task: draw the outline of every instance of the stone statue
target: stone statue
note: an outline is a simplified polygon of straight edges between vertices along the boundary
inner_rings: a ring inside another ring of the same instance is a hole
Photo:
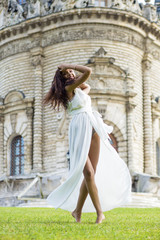
[[[112,0],[112,4],[111,6],[112,8],[116,8],[129,11],[132,11],[138,14],[141,14],[142,12],[140,7],[139,4],[138,0]]]

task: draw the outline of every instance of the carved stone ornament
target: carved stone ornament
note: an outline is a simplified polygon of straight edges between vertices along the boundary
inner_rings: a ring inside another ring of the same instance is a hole
[[[132,101],[127,101],[126,104],[126,108],[127,112],[132,111],[136,106],[136,104]]]
[[[66,120],[66,112],[65,111],[57,114],[57,118],[59,122],[59,125],[57,131],[57,137],[61,139],[65,137],[66,131],[63,131],[64,124]]]
[[[137,0],[112,0],[112,8],[116,8],[129,11],[132,11],[136,13],[141,15],[142,13],[142,11],[139,5],[139,1]]]
[[[29,119],[31,119],[33,117],[33,113],[34,111],[32,107],[28,107],[30,108],[26,108],[26,114]]]
[[[17,0],[5,0],[1,0],[0,7],[0,29],[9,26],[22,22],[28,19],[37,17],[38,16],[42,16],[49,15],[53,13],[64,11],[72,9],[77,9],[89,7],[97,7],[97,3],[98,1],[90,0],[27,0],[21,4],[19,4]],[[142,15],[142,11],[140,7],[139,2],[138,0],[111,0],[105,4],[104,8],[105,7],[116,8],[122,10],[133,12],[137,14]],[[150,12],[149,14],[150,18],[151,21],[156,19],[157,15],[155,8],[152,4],[148,4],[146,8],[147,12]],[[146,11],[143,11],[144,15],[148,17],[148,13],[146,15]],[[101,8],[100,1],[99,0],[99,5]]]
[[[97,40],[101,39],[113,41],[118,41],[133,45],[143,50],[144,50],[144,40],[142,36],[134,31],[130,29],[124,29],[124,28],[119,26],[119,27],[114,26],[114,28],[109,25],[103,26],[105,25],[100,25],[97,29],[94,24],[89,24],[89,27],[77,29],[77,27],[76,26],[71,28],[67,27],[63,29],[56,29],[49,31],[46,32],[41,36],[30,37],[26,39],[22,39],[13,41],[9,44],[6,44],[0,48],[0,60],[9,56],[19,53],[28,51],[34,48],[40,47],[44,48],[51,45],[63,42],[81,40],[93,40],[91,39]],[[35,60],[33,60],[33,64],[40,63],[41,59],[40,57],[35,57]],[[155,57],[159,57],[160,59],[160,53],[157,54],[158,49],[156,49],[156,52]],[[149,51],[154,51],[155,53],[155,48],[153,48]],[[110,58],[110,61],[114,61],[114,60]]]
[[[130,70],[124,70],[115,64],[115,59],[107,56],[107,51],[102,47],[100,47],[95,53],[88,61],[87,65],[91,67],[92,69],[92,74],[88,81],[92,88],[93,89],[99,90],[101,93],[106,91],[113,94],[116,94],[128,97],[134,97],[136,94],[134,90],[134,80],[130,77],[128,71]]]
[[[36,66],[44,64],[43,63],[43,59],[42,55],[34,55],[36,56],[32,56],[31,60],[31,64],[36,67]]]
[[[11,124],[12,128],[12,131],[15,132],[15,128],[17,121],[17,113],[14,113],[10,115]]]
[[[20,101],[25,97],[23,93],[20,91],[12,90],[14,91],[11,91],[6,95],[4,100],[4,104],[12,103],[18,101]]]
[[[149,21],[153,22],[157,22],[158,20],[157,10],[156,6],[155,6],[148,1],[149,2],[145,1],[147,2],[146,5],[143,6],[143,16],[149,20]]]
[[[141,62],[143,63],[143,68],[146,70],[150,70],[151,68],[151,61],[147,59],[145,59]]]

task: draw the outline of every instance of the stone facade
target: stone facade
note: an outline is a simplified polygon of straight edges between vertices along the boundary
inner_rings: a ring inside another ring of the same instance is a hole
[[[157,158],[160,147],[160,86],[159,82],[160,70],[160,32],[159,19],[156,13],[156,7],[149,3],[140,7],[137,1],[107,1],[106,7],[96,7],[93,1],[28,1],[21,5],[15,0],[10,0],[9,5],[2,1],[0,7],[0,144],[0,190],[3,194],[1,205],[5,204],[3,199],[10,199],[10,205],[18,205],[16,200],[12,201],[14,197],[18,196],[25,187],[40,173],[42,177],[42,188],[45,197],[60,182],[61,176],[65,176],[68,166],[67,156],[68,146],[68,129],[69,117],[64,111],[56,112],[50,108],[42,106],[42,99],[50,87],[54,73],[58,65],[64,62],[69,63],[86,65],[92,67],[92,74],[88,82],[91,86],[90,94],[94,108],[102,113],[104,121],[114,127],[113,134],[117,141],[119,154],[127,164],[133,178],[133,191],[150,192],[160,195],[160,172]],[[18,135],[22,136],[24,141],[24,158],[25,166],[23,175],[10,176],[11,158],[11,141]],[[39,196],[38,185],[31,189],[30,196]]]

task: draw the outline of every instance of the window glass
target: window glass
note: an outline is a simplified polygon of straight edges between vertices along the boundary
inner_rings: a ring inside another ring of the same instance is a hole
[[[118,146],[117,141],[114,135],[112,133],[110,134],[109,135],[111,139],[110,142],[113,147],[114,147],[117,152],[118,152]]]
[[[12,175],[16,175],[23,174],[24,172],[24,144],[23,137],[21,136],[17,136],[12,140],[11,145],[11,169],[10,174]]]
[[[25,4],[26,2],[26,0],[18,0],[18,3],[21,4]]]
[[[95,4],[93,5],[97,6],[104,7],[106,6],[106,0],[95,0]]]

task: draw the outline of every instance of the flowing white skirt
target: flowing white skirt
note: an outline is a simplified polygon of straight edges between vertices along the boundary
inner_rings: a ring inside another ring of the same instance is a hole
[[[99,197],[101,205],[103,211],[107,211],[125,204],[131,201],[131,177],[128,168],[126,164],[120,157],[116,151],[111,145],[108,139],[103,136],[102,130],[106,128],[109,134],[111,131],[110,127],[106,125],[103,121],[97,114],[97,112],[93,113],[81,112],[81,113],[74,115],[70,123],[69,128],[69,142],[70,164],[70,170],[66,181],[56,189],[52,192],[50,194],[47,199],[48,203],[55,208],[59,208],[64,209],[69,211],[73,211],[76,206],[79,194],[80,186],[84,177],[83,176],[83,171],[88,155],[91,142],[92,131],[93,127],[100,136],[100,154],[96,172],[95,176],[95,180],[98,190]],[[89,195],[88,195],[83,208],[82,212],[95,212],[95,209],[93,205]]]

